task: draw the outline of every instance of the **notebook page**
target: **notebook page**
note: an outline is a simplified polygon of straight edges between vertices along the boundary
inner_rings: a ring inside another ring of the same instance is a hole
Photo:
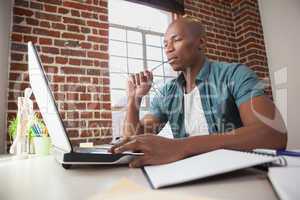
[[[284,200],[288,200],[299,199],[300,195],[299,187],[300,183],[300,168],[298,167],[273,167],[269,168],[268,176],[276,192],[280,198],[280,199]]]
[[[143,167],[146,173],[154,188],[157,188],[170,185],[181,183],[215,175],[224,173],[257,165],[270,162],[277,160],[277,158],[275,157],[261,155],[250,153],[228,150],[221,149],[206,153],[195,156],[171,163],[162,165],[150,166]]]

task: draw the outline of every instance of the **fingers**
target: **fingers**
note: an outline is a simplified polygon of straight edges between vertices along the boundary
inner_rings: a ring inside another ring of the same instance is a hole
[[[135,86],[136,84],[136,82],[135,75],[131,74],[133,75],[130,75],[130,80]]]
[[[145,156],[138,156],[138,157],[134,159],[134,160],[129,163],[129,167],[134,168],[139,168],[145,165],[146,165],[146,161]]]
[[[138,152],[144,153],[141,155],[139,155],[135,157],[135,159],[130,162],[129,167],[136,168],[137,168],[141,167],[145,165],[152,164],[153,160],[151,160],[151,143],[147,142],[150,138],[151,140],[152,135],[141,135],[137,136],[131,136],[118,143],[111,148],[110,151],[113,154],[120,154],[127,151]]]
[[[113,146],[109,151],[114,154],[118,154],[122,153],[126,151],[139,152],[146,153],[144,152],[148,151],[149,147],[148,148],[146,144],[145,146],[145,142],[142,142],[144,135],[139,135],[137,136],[131,136]]]
[[[139,150],[137,144],[136,140],[135,139],[133,140],[128,142],[114,149],[114,153],[122,153],[126,151],[135,151]]]
[[[109,151],[114,154],[121,153],[125,151],[136,151],[138,150],[137,139],[136,141],[136,136],[131,136],[126,138],[120,142],[116,144],[112,147],[111,148]]]
[[[135,76],[136,85],[140,85],[140,77],[139,73],[136,73]]]
[[[145,71],[145,75],[148,81],[151,82],[153,81],[153,73],[147,70]]]
[[[134,74],[133,73],[130,77],[130,80],[133,84],[138,86],[142,84],[148,84],[150,83],[151,85],[153,78],[153,73],[147,70],[142,72],[141,72]]]
[[[115,150],[116,149],[130,141],[130,137],[128,137],[124,139],[119,142],[111,147],[108,151],[112,153],[116,153]]]
[[[147,78],[144,73],[145,72],[141,72],[139,73],[141,84],[145,84],[147,82]]]
[[[127,81],[127,90],[131,90],[135,88],[135,86],[132,80],[131,79],[130,77]]]

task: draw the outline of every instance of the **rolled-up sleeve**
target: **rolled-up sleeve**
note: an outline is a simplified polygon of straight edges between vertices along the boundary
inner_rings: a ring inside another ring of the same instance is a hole
[[[149,113],[153,115],[159,119],[160,119],[161,123],[166,123],[168,120],[168,118],[164,109],[165,105],[163,105],[164,99],[164,94],[155,94],[152,100],[151,101],[150,106]]]
[[[238,107],[243,103],[249,101],[251,98],[259,96],[264,95],[264,90],[265,86],[262,81],[259,80],[255,72],[248,68],[247,66],[243,65],[236,65],[236,66],[232,68],[232,75],[230,79],[230,84],[231,92],[233,96]]]

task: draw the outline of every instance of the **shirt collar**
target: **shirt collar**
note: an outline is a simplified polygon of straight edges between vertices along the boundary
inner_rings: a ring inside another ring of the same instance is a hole
[[[203,65],[196,78],[196,84],[198,81],[202,81],[206,80],[209,74],[210,70],[210,62],[205,56]],[[181,72],[179,76],[177,77],[177,81],[180,85],[184,85],[186,81],[185,80],[183,73]]]

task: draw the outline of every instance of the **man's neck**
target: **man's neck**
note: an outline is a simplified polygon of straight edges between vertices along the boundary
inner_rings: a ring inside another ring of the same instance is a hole
[[[205,60],[205,58],[203,57],[197,61],[194,65],[186,69],[187,70],[183,72],[184,77],[186,81],[185,90],[186,93],[188,93],[193,90],[193,89],[196,85],[195,81],[198,74],[202,68]]]

